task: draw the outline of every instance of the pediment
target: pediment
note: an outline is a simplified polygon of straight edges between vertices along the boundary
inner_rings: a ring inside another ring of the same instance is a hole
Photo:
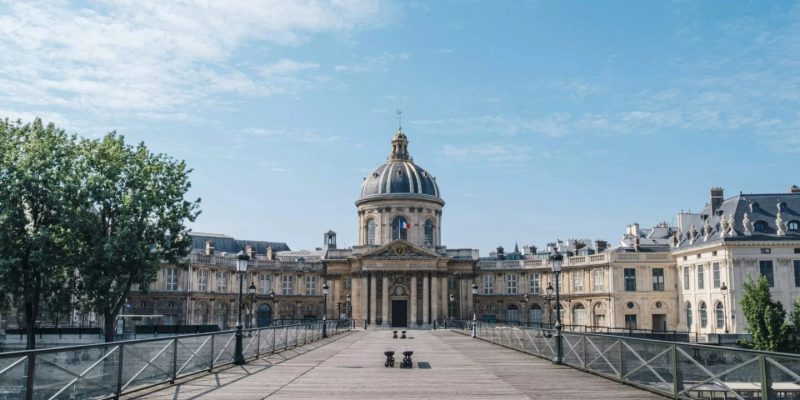
[[[417,260],[424,259],[429,260],[442,258],[440,255],[432,251],[415,245],[405,240],[396,240],[362,255],[360,258],[363,260]]]

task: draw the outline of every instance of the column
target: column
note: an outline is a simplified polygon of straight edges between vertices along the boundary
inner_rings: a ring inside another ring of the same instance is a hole
[[[409,300],[410,304],[410,310],[409,327],[416,327],[417,323],[417,285],[416,276],[412,275],[410,279],[410,296]]]
[[[429,281],[428,274],[424,272],[423,279],[423,305],[422,303],[423,311],[423,325],[426,325],[430,323],[429,316]]]
[[[441,308],[443,311],[443,316],[448,317],[450,316],[449,313],[450,308],[448,290],[448,277],[447,276],[440,278],[441,284]]]
[[[371,289],[370,293],[369,323],[372,325],[376,325],[377,305],[376,297],[377,289],[376,277],[374,273],[370,273],[370,277],[371,285],[370,283]]]
[[[466,299],[467,303],[463,309],[467,310],[467,314],[463,316],[463,319],[472,319],[473,315],[477,315],[477,310],[475,309],[474,298],[471,285],[470,280],[463,280],[461,285],[465,286],[467,301]]]
[[[438,319],[439,313],[440,293],[440,289],[439,278],[435,275],[431,275],[431,321],[432,323]]]
[[[331,298],[328,299],[329,303],[329,308],[331,311],[328,315],[332,316],[332,319],[339,319],[341,311],[341,303],[338,311],[336,305],[340,303],[341,277],[336,276],[332,279],[330,287]]]
[[[382,326],[390,326],[389,315],[389,291],[388,284],[389,286],[388,276],[384,273],[382,281]]]
[[[361,320],[362,318],[365,322],[368,318],[367,312],[368,308],[368,297],[367,293],[368,283],[368,277],[369,276],[365,275],[359,279],[360,283],[360,300],[359,298]]]

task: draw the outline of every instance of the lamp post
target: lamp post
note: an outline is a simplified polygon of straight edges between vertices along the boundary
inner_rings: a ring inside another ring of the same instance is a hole
[[[478,285],[475,283],[473,283],[472,288],[473,300],[472,304],[473,312],[473,317],[472,326],[471,337],[474,338],[476,337],[476,329],[477,323],[475,305],[475,297],[477,296],[478,292]]]
[[[350,293],[347,293],[346,296],[346,301],[345,310],[346,318],[349,319],[351,318],[351,306],[350,301],[351,303],[351,297]]]
[[[249,328],[253,328],[255,324],[254,324],[253,320],[255,315],[254,302],[256,291],[256,287],[253,281],[248,287],[248,291],[250,299],[250,306],[248,322]]]
[[[724,282],[722,282],[720,289],[722,293],[723,297],[723,309],[724,329],[724,333],[727,334],[729,333],[727,322],[728,316],[727,318],[728,307],[726,301],[726,297],[728,288]]]
[[[277,315],[277,309],[275,299],[275,293],[274,289],[271,289],[269,296],[270,302],[270,307],[272,307],[271,312],[272,313],[270,316],[270,321],[269,325],[274,325],[274,320],[277,318],[273,318]]]
[[[555,327],[556,331],[556,354],[553,360],[553,364],[562,364],[563,358],[563,345],[561,332],[562,330],[561,320],[560,291],[559,279],[561,271],[563,257],[554,246],[549,256],[552,271],[555,275],[556,279],[555,294],[556,292],[556,323]]]
[[[235,268],[239,275],[239,284],[237,321],[235,339],[235,350],[233,363],[237,365],[241,365],[245,363],[245,360],[243,355],[242,336],[242,320],[241,316],[243,291],[243,276],[247,268],[248,261],[250,257],[242,250],[237,254]]]
[[[328,338],[326,324],[327,306],[327,299],[329,288],[326,281],[322,286],[323,296],[323,313],[322,338]]]
[[[553,323],[552,319],[552,309],[550,308],[550,304],[553,294],[554,290],[551,283],[548,283],[548,285],[546,289],[545,302],[545,307],[547,311],[548,317],[548,327],[552,327]]]
[[[452,318],[454,302],[454,296],[451,292],[449,295],[448,314],[448,320],[451,320]]]
[[[529,298],[528,294],[523,295],[522,304],[522,314],[524,314],[520,316],[520,323],[522,319],[522,318],[526,313],[529,314],[528,310],[527,309],[527,304],[529,300]],[[529,321],[526,321],[525,325],[527,326],[529,325]]]

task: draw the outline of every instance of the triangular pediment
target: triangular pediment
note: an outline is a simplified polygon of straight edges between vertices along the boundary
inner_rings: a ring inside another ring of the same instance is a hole
[[[368,252],[359,257],[363,260],[370,260],[379,259],[383,260],[394,259],[437,259],[442,258],[442,256],[430,250],[413,244],[404,240],[398,239]]]

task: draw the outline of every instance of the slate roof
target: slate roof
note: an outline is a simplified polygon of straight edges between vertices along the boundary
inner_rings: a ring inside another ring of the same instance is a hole
[[[205,242],[211,240],[214,244],[215,252],[239,253],[249,243],[255,250],[256,254],[263,255],[267,253],[267,248],[271,246],[274,252],[285,251],[291,250],[286,243],[280,242],[259,241],[251,240],[240,240],[223,234],[192,232],[192,252],[203,252],[205,249]]]
[[[724,200],[718,209],[712,212],[711,205],[706,205],[702,212],[694,214],[684,213],[679,215],[680,235],[678,248],[692,247],[719,241],[771,241],[800,240],[800,230],[790,230],[789,227],[800,226],[800,193],[780,193],[776,194],[741,194]],[[778,235],[777,214],[781,214],[783,234]],[[733,234],[730,233],[729,226],[730,216],[733,216]],[[745,229],[744,222],[745,213],[749,221],[749,229]],[[691,240],[690,231],[693,227],[696,233],[695,240]],[[706,240],[704,228],[707,219],[708,221],[708,237]],[[724,234],[721,234],[724,226],[726,228]]]

